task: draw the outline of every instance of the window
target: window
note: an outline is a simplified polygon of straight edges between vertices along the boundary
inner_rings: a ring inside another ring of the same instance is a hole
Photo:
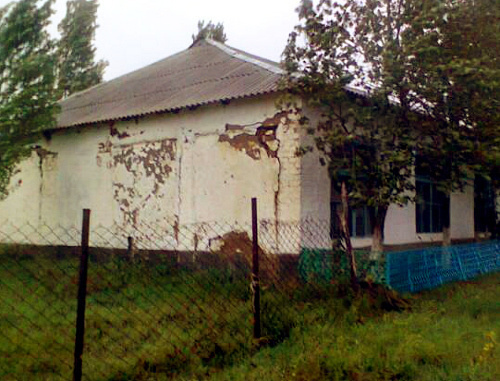
[[[426,176],[418,176],[417,173],[416,184],[416,193],[417,197],[416,210],[416,221],[417,233],[431,233],[442,232],[445,219],[449,217],[449,202],[447,196],[442,192],[437,189],[437,185]]]
[[[475,231],[478,232],[493,232],[495,228],[496,217],[495,204],[495,195],[494,190],[490,182],[481,177],[476,177],[474,183],[475,192],[474,209]]]
[[[371,235],[371,227],[368,209],[365,205],[364,207],[352,209],[350,207],[348,216],[349,218],[349,229],[351,237],[367,237]],[[340,199],[332,198],[330,210],[331,210],[331,233],[332,237],[340,236],[341,228],[338,213],[341,209],[341,204]]]
[[[352,237],[366,237],[371,236],[371,227],[368,208],[365,206],[363,207],[349,210],[349,227]]]

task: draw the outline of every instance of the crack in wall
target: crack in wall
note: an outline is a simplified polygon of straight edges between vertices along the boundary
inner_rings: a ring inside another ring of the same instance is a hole
[[[275,192],[273,201],[274,205],[275,234],[276,250],[279,246],[280,197],[282,188],[282,163],[278,153],[282,142],[277,136],[278,126],[287,127],[290,121],[289,115],[289,111],[282,111],[267,119],[262,122],[246,125],[225,124],[225,133],[220,135],[218,141],[221,143],[227,143],[236,150],[244,152],[248,156],[255,160],[260,160],[262,149],[266,152],[268,158],[276,159],[278,165],[277,182],[277,188]],[[255,133],[250,133],[250,128],[254,129]]]
[[[39,214],[38,212],[39,219],[39,223],[43,222],[42,221],[43,209],[43,202],[44,180],[44,170],[43,168],[44,164],[44,160],[51,158],[54,159],[58,157],[58,153],[47,150],[39,146],[34,149],[39,158],[38,166],[40,174],[39,199]]]
[[[277,187],[274,196],[274,212],[275,224],[276,248],[278,251],[279,245],[279,236],[280,238],[279,229],[279,206],[280,202],[279,199],[281,192],[281,182],[282,168],[282,164],[280,159],[278,155],[276,155],[276,159],[278,163]],[[276,139],[278,142],[278,148],[281,143],[280,140]]]
[[[178,155],[178,168],[177,191],[177,212],[174,216],[178,226],[180,224],[180,220],[182,204],[182,177],[183,169],[182,165],[184,152],[184,144],[189,144],[189,139],[186,133],[185,129],[182,129],[182,137],[181,143],[179,146],[180,151]],[[179,243],[177,234],[176,239],[177,244]]]

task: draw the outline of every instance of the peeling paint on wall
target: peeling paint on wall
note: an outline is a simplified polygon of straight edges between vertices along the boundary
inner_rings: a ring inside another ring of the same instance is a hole
[[[111,153],[113,145],[109,140],[106,141],[98,144],[98,154],[102,154]]]
[[[225,133],[219,136],[219,143],[227,143],[236,150],[243,151],[250,157],[255,160],[261,160],[261,150],[264,150],[269,158],[278,158],[279,142],[276,137],[276,130],[280,124],[286,123],[287,117],[287,112],[280,112],[273,117],[267,119],[262,122],[251,125],[244,125],[226,124],[225,129]]]
[[[113,155],[113,162],[114,166],[120,165],[124,165],[127,171],[131,173],[135,176],[142,169],[147,177],[154,177],[156,182],[161,184],[165,184],[165,180],[172,171],[170,163],[175,160],[175,153],[176,139],[161,140],[163,141],[145,143],[139,150],[135,149],[136,145],[132,144],[131,145],[121,146],[121,151]]]
[[[149,221],[154,215],[157,221],[162,217],[163,211],[162,205],[167,194],[175,188],[173,183],[171,187],[165,187],[176,164],[176,139],[166,139],[150,142],[142,142],[112,147],[112,155],[111,162],[114,169],[113,198],[117,203],[123,219],[126,224],[136,227],[141,223],[140,218],[141,212],[147,213]],[[171,181],[177,181],[177,177],[172,177]]]
[[[118,129],[115,126],[114,128],[114,124],[111,124],[110,127],[110,134],[112,137],[116,137],[121,140],[122,139],[129,137],[130,137],[130,134],[125,131],[125,132],[120,133]]]
[[[108,168],[112,168],[111,156],[113,145],[109,139],[104,142],[98,143],[98,148],[96,158],[96,163],[98,167],[103,167],[104,165]]]
[[[219,140],[220,143],[226,142],[230,144],[234,148],[239,151],[243,151],[250,157],[255,160],[260,160],[261,156],[260,145],[257,136],[248,134],[247,133],[243,133],[232,137],[225,135],[220,135]]]

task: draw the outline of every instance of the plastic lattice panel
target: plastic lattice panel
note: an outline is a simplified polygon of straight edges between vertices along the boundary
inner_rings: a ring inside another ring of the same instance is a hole
[[[392,253],[388,253],[386,257],[386,282],[394,289],[400,292],[416,292],[437,287],[445,283],[470,279],[479,275],[500,270],[500,241],[489,241],[489,242],[424,249]]]

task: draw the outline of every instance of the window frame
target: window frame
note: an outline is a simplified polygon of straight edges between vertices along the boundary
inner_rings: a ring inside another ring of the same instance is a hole
[[[362,206],[357,208],[349,208],[348,215],[348,221],[351,238],[370,238],[372,235],[372,228],[369,213],[368,206]],[[341,229],[338,218],[338,211],[341,207],[341,202],[334,197],[333,196],[330,203],[331,223],[331,238],[340,236]],[[361,232],[358,232],[356,219],[359,212],[361,215],[362,220],[363,218]]]
[[[416,205],[415,214],[416,230],[417,234],[436,233],[441,233],[445,225],[446,213],[449,213],[447,206],[449,205],[449,200],[445,193],[437,189],[437,182],[431,180],[429,176],[417,175],[415,178]],[[428,190],[420,193],[424,193],[419,195],[419,189],[421,184],[428,186]],[[425,215],[427,210],[429,214],[427,218]],[[424,198],[428,193],[429,199]],[[429,221],[424,221],[426,217]]]

